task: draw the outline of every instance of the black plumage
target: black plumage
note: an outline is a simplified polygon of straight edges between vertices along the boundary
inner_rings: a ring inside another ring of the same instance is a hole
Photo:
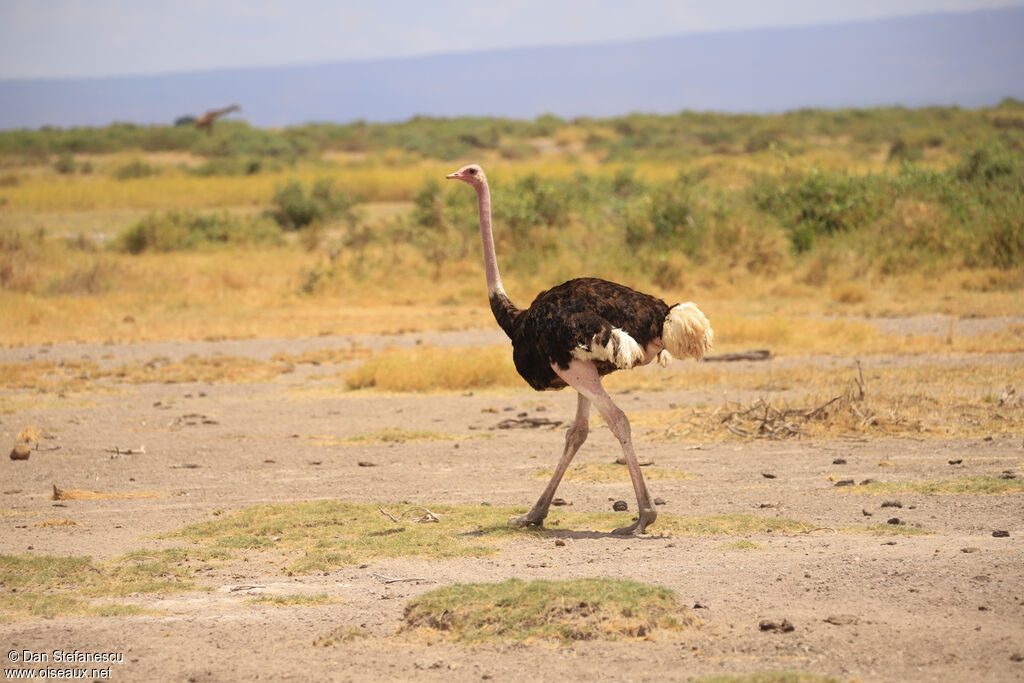
[[[491,308],[497,321],[512,341],[514,362],[517,372],[536,390],[564,388],[566,384],[551,367],[555,363],[562,369],[568,368],[573,350],[607,345],[615,329],[624,331],[643,348],[661,336],[663,323],[670,308],[663,300],[620,284],[596,278],[576,278],[538,294],[528,309],[518,310],[501,291],[492,293],[490,299]],[[612,362],[595,360],[600,375],[606,375],[620,368]]]

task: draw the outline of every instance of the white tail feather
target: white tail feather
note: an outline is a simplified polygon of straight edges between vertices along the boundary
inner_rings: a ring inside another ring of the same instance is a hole
[[[612,363],[620,368],[629,369],[644,362],[645,353],[642,347],[627,333],[615,327],[612,331],[606,344],[602,346],[597,343],[596,338],[591,340],[589,347],[580,346],[571,351],[572,356],[581,360],[587,360],[596,359]]]
[[[689,302],[677,305],[670,309],[664,321],[662,333],[662,340],[666,349],[676,358],[691,357],[699,361],[710,349],[713,342],[713,331],[708,320],[695,304]]]

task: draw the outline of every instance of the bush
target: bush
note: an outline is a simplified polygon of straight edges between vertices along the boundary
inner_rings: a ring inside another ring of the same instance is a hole
[[[140,160],[134,160],[116,169],[113,174],[114,178],[121,180],[126,180],[142,178],[158,174],[161,170]]]
[[[74,158],[70,153],[65,153],[60,155],[54,165],[56,171],[61,174],[73,174],[76,172],[77,168]]]
[[[267,170],[275,170],[280,167],[280,163],[269,163],[258,157],[245,157],[239,158],[228,157],[210,159],[197,167],[188,169],[187,172],[193,175],[204,177],[223,175],[233,176],[244,175],[254,175]]]
[[[333,189],[333,181],[329,179],[321,179],[314,182],[308,194],[300,181],[291,180],[276,190],[272,202],[273,206],[267,213],[282,229],[290,231],[298,230],[329,219],[342,218],[351,226],[359,220],[354,211],[356,200],[353,196]]]
[[[161,214],[153,213],[139,221],[118,237],[116,248],[134,254],[150,251],[165,252],[191,249],[210,244],[225,243],[245,244],[268,243],[273,244],[282,241],[278,232],[269,222],[258,219],[236,219],[225,213],[205,215],[187,211]]]
[[[816,237],[831,235],[862,226],[879,213],[879,205],[885,198],[880,191],[881,180],[874,175],[855,176],[842,172],[827,173],[814,168],[810,171],[787,178],[764,178],[753,187],[753,198],[759,208],[775,215],[789,232],[795,250],[799,253],[808,251],[813,247]]]

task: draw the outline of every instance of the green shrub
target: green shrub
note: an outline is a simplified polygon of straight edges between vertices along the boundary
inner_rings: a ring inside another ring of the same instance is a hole
[[[334,190],[332,179],[321,179],[314,182],[308,193],[300,181],[291,180],[276,190],[268,215],[282,228],[289,231],[298,230],[330,219],[341,218],[352,226],[359,220],[354,210],[356,200],[353,196],[341,191]]]
[[[56,171],[61,174],[73,174],[76,172],[77,168],[74,158],[70,153],[63,153],[58,158],[54,165]]]
[[[126,164],[121,166],[114,170],[113,176],[119,180],[126,180],[142,178],[158,174],[161,171],[157,168],[140,160],[134,160]]]
[[[142,219],[120,235],[115,245],[118,249],[134,254],[150,251],[165,252],[191,249],[210,244],[225,243],[248,244],[265,243],[279,243],[281,238],[277,229],[269,222],[259,219],[236,219],[227,214],[202,214],[186,211],[161,214],[153,213]]]
[[[885,200],[881,179],[874,175],[856,176],[841,172],[826,172],[813,169],[808,172],[780,178],[773,177],[763,178],[752,187],[753,199],[759,208],[776,216],[789,232],[794,249],[799,253],[810,251],[817,237],[832,235],[860,227],[878,215],[880,206]]]

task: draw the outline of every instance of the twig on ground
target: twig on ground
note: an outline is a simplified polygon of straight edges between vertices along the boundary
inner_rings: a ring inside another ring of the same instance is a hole
[[[378,506],[378,511],[387,517],[392,521],[396,523],[401,523],[406,514],[415,511],[424,511],[423,515],[410,521],[416,523],[421,523],[440,522],[440,516],[423,507],[415,507],[409,508],[399,514],[397,518],[387,511],[382,507]]]
[[[400,578],[392,577],[388,577],[378,573],[373,573],[372,576],[377,577],[387,584],[399,582],[426,581],[434,581],[430,579],[422,577],[404,577]]]
[[[137,448],[124,448],[116,447],[104,449],[104,452],[114,454],[115,457],[122,455],[146,454],[145,446],[144,445]]]

